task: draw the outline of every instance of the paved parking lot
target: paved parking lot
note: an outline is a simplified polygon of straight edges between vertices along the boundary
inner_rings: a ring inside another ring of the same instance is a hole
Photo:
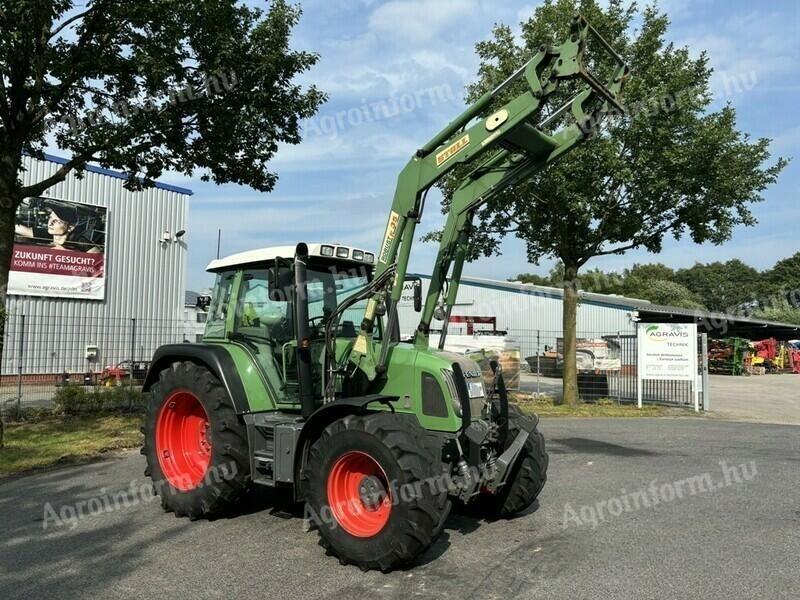
[[[787,374],[777,375],[753,376],[738,376],[710,375],[709,380],[711,395],[711,411],[708,416],[716,418],[779,424],[791,424],[800,425],[800,374]],[[523,374],[521,376],[521,390],[530,393],[542,393],[555,398],[561,397],[562,389],[562,380],[558,378],[538,377],[534,374]]]
[[[729,419],[800,425],[800,375],[793,374],[735,377],[716,375],[710,377],[712,416]]]
[[[196,599],[258,596],[284,598],[515,598],[793,598],[800,596],[800,507],[797,500],[797,475],[800,464],[800,430],[795,427],[685,419],[608,420],[554,419],[542,421],[551,454],[550,476],[538,509],[511,521],[487,522],[462,515],[452,515],[440,540],[413,568],[385,575],[342,566],[318,547],[315,533],[303,533],[300,519],[273,515],[269,499],[252,505],[243,515],[214,521],[189,522],[166,514],[145,496],[135,505],[58,526],[50,515],[47,530],[42,530],[47,502],[59,516],[70,517],[63,507],[143,486],[143,461],[138,454],[89,466],[68,468],[0,483],[0,598],[161,598],[172,595]],[[638,501],[618,513],[616,509],[635,496]],[[649,506],[641,502],[641,494],[652,493]],[[696,486],[701,479],[713,482],[711,487]]]

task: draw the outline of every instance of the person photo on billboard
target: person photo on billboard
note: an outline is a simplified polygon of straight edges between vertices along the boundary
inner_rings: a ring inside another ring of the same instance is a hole
[[[91,253],[102,253],[104,226],[101,214],[90,207],[63,201],[35,198],[29,200],[27,206],[23,205],[18,213],[15,231],[21,242],[64,250]]]

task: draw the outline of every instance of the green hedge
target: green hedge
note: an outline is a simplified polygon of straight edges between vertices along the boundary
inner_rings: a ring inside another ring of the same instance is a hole
[[[58,389],[54,397],[55,413],[65,415],[75,415],[95,413],[126,412],[140,412],[145,409],[147,396],[138,389],[124,386],[112,387],[91,387],[75,385],[68,385]]]

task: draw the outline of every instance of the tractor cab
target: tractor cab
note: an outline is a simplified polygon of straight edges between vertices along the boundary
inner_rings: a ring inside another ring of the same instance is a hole
[[[348,246],[318,243],[306,245],[308,257],[303,260],[305,292],[298,293],[296,282],[296,248],[292,246],[264,248],[234,255],[211,262],[206,270],[217,274],[203,340],[207,343],[233,343],[249,355],[265,380],[270,383],[279,404],[300,407],[300,377],[297,366],[298,344],[304,345],[310,355],[311,394],[316,405],[323,394],[323,370],[325,351],[325,328],[327,320],[339,310],[343,302],[366,287],[372,279],[375,257],[373,253]],[[335,333],[337,354],[342,353],[355,341],[367,301],[363,300],[347,307],[338,318]],[[378,342],[386,326],[381,320],[373,333]]]

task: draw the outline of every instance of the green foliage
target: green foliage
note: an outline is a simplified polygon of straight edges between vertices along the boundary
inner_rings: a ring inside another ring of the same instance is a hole
[[[674,280],[680,283],[697,295],[709,310],[724,312],[736,312],[741,305],[758,299],[761,294],[762,275],[756,270],[737,259],[723,263],[717,262],[706,264],[695,264],[692,268],[679,270],[675,275]]]
[[[790,323],[800,323],[800,252],[791,257],[780,260],[772,268],[760,271],[737,259],[725,262],[697,263],[691,268],[675,270],[660,263],[636,264],[620,273],[604,271],[596,268],[585,271],[578,276],[581,291],[605,294],[615,294],[649,301],[658,304],[725,312]],[[546,276],[534,274],[520,274],[514,280],[537,285],[560,287],[564,266],[558,265]]]
[[[95,413],[135,412],[143,411],[146,405],[147,396],[137,389],[126,386],[102,387],[92,387],[73,385],[67,385],[57,389],[54,399],[55,413],[61,415],[77,415]]]
[[[79,169],[89,160],[130,173],[129,187],[141,187],[137,175],[151,181],[168,169],[190,175],[197,169],[218,183],[235,182],[268,192],[277,179],[266,167],[281,143],[299,143],[301,119],[312,116],[325,97],[314,86],[303,89],[292,80],[317,62],[317,55],[290,49],[292,30],[300,17],[300,9],[284,0],[269,1],[267,10],[250,8],[235,0],[188,2],[181,0],[145,0],[130,2],[102,0],[80,3],[69,0],[18,0],[5,4],[0,14],[0,69],[5,84],[0,92],[0,146],[4,158],[0,179],[16,202],[25,196],[38,195],[58,181],[50,178],[23,189],[16,180],[23,151],[36,156],[52,141],[75,158],[57,174],[63,179],[64,170]]]
[[[800,325],[800,306],[793,305],[788,302],[784,301],[782,302],[777,302],[756,310],[751,313],[751,317],[778,322]]]
[[[691,291],[682,285],[672,281],[655,279],[646,281],[640,280],[636,282],[639,286],[635,297],[648,300],[656,304],[672,306],[683,308],[696,309],[702,309],[703,305]]]
[[[800,304],[800,251],[791,257],[778,261],[773,268],[763,274],[763,288],[765,295],[781,295],[788,296],[790,301],[796,304]]]
[[[41,421],[52,417],[54,413],[52,409],[41,407],[26,407],[22,406],[19,411],[14,410],[9,413],[9,422],[28,422],[32,423]]]

